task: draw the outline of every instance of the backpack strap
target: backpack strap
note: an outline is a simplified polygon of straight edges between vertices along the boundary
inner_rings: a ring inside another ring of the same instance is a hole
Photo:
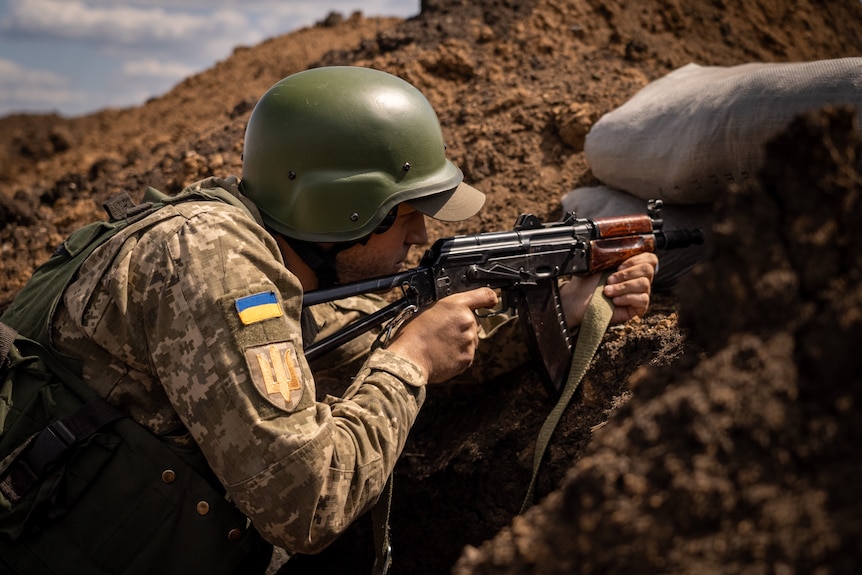
[[[17,341],[26,346],[29,354],[31,346],[44,366],[85,401],[78,409],[66,417],[56,420],[31,436],[0,461],[0,492],[12,503],[19,501],[53,464],[71,448],[83,442],[106,425],[123,417],[121,413],[94,392],[71,370],[40,344],[16,334],[14,329],[0,321],[0,340],[11,334],[12,338],[6,351],[7,359],[11,364],[12,358],[9,354]]]
[[[35,434],[0,462],[0,492],[13,504],[17,502],[40,480],[47,469],[72,447],[87,439],[105,425],[122,417],[121,413],[100,398],[94,398],[67,417],[53,422],[47,427]]]
[[[233,205],[244,210],[253,218],[260,219],[245,202],[220,185],[229,186],[234,183],[233,179],[219,180],[211,178],[193,186],[188,187],[175,196],[168,196],[154,189],[148,189],[142,204],[135,204],[126,192],[119,192],[102,205],[110,217],[108,221],[95,222],[78,229],[66,238],[47,261],[37,268],[31,279],[0,317],[1,321],[13,326],[21,334],[44,345],[47,349],[53,349],[50,334],[50,323],[62,294],[83,263],[90,254],[127,226],[142,219],[165,205],[189,201],[219,201]],[[74,365],[74,358],[62,358],[69,363]],[[214,186],[211,190],[203,185]]]

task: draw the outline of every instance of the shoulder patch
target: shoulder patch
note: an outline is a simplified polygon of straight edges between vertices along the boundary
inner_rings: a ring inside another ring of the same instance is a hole
[[[302,397],[303,391],[302,371],[298,364],[296,346],[291,342],[269,343],[246,349],[245,356],[254,386],[258,391],[268,402],[282,410],[291,411],[296,407]]]
[[[243,325],[247,325],[268,319],[277,318],[283,315],[282,309],[274,291],[268,291],[242,297],[235,300],[235,306],[240,320]]]

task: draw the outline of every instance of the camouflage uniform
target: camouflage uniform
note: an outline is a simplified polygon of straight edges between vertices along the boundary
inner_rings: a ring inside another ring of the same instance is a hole
[[[192,201],[168,206],[130,225],[89,257],[66,290],[53,320],[52,340],[59,351],[81,359],[85,381],[112,404],[155,433],[178,446],[198,447],[230,497],[269,542],[295,552],[314,552],[323,548],[375,502],[392,470],[424,398],[426,378],[417,365],[383,349],[369,355],[342,397],[317,402],[314,380],[303,354],[300,283],[285,267],[275,241],[246,210],[216,201]],[[235,179],[221,185],[235,189]],[[201,183],[205,187],[217,184],[212,180]]]

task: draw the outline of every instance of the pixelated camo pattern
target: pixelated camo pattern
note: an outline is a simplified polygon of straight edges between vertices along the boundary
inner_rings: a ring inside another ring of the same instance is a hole
[[[412,363],[381,349],[363,360],[342,397],[316,401],[315,381],[303,355],[300,322],[301,286],[285,268],[273,238],[243,209],[216,201],[192,201],[166,207],[132,225],[88,257],[75,281],[68,287],[52,324],[57,349],[82,359],[85,380],[107,400],[156,433],[177,444],[199,447],[232,498],[269,542],[295,552],[312,552],[323,548],[376,500],[401,450],[424,397],[424,376]],[[280,350],[295,350],[293,372],[302,385],[295,400],[274,405],[256,388],[245,351],[273,344]],[[236,299],[273,290],[282,313],[244,326],[237,313]]]

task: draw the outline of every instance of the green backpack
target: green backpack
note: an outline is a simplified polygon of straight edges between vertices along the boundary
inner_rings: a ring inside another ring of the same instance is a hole
[[[49,347],[48,324],[60,295],[88,254],[133,221],[137,221],[162,206],[161,201],[135,206],[122,197],[110,207],[111,221],[93,223],[73,233],[32,278],[0,320],[0,572],[114,574],[263,573],[273,551],[229,500],[198,449],[175,449],[103,401],[79,378],[73,358],[61,357]],[[197,192],[172,201],[220,199],[219,195]]]

